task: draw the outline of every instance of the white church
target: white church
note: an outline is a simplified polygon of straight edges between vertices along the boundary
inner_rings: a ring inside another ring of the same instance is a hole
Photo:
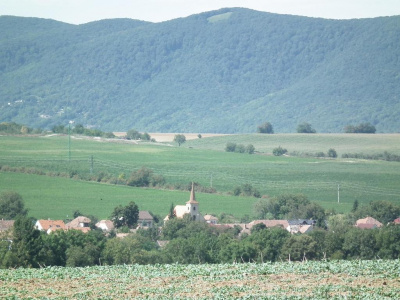
[[[194,188],[194,184],[192,182],[192,187],[189,201],[184,205],[179,205],[175,206],[173,211],[176,218],[182,218],[186,215],[190,215],[191,220],[195,221],[206,222],[206,219],[200,214],[199,207],[199,203],[196,201]],[[164,223],[168,221],[169,219],[169,215],[167,215],[164,219]]]

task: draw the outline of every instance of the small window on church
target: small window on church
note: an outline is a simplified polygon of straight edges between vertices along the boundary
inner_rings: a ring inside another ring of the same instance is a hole
[[[193,207],[193,210],[196,210],[196,207]]]

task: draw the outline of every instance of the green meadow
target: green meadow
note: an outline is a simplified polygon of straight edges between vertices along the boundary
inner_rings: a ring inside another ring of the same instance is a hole
[[[29,215],[37,218],[66,219],[77,209],[84,213],[94,215],[101,219],[108,218],[115,207],[119,205],[125,205],[131,201],[135,202],[141,210],[149,210],[163,218],[168,214],[171,204],[178,205],[184,205],[190,198],[190,192],[138,188],[92,182],[78,181],[64,178],[5,172],[0,172],[0,190],[11,190],[18,191],[22,196],[29,211]],[[250,197],[238,197],[214,194],[198,194],[197,198],[201,206],[202,213],[213,213],[219,215],[224,212],[240,217],[252,213],[252,205],[257,199]]]
[[[351,159],[325,159],[294,157],[276,157],[271,155],[272,149],[280,145],[290,152],[304,153],[327,152],[329,148],[334,148],[339,156],[344,153],[379,153],[386,151],[400,155],[399,134],[364,135],[340,134],[276,134],[272,135],[250,134],[204,138],[188,141],[180,147],[172,143],[131,143],[73,137],[69,140],[67,136],[0,136],[0,166],[25,167],[25,174],[1,171],[0,176],[0,190],[10,189],[19,192],[23,197],[32,216],[43,218],[64,218],[75,209],[96,215],[100,218],[107,218],[116,205],[125,204],[132,200],[139,204],[140,210],[149,210],[164,217],[171,204],[184,204],[189,198],[188,192],[134,188],[126,186],[74,180],[73,175],[78,173],[90,177],[104,173],[129,177],[130,173],[142,167],[146,167],[164,176],[168,184],[197,182],[204,186],[217,188],[218,194],[196,194],[203,213],[229,213],[239,217],[252,214],[252,205],[257,199],[228,195],[237,186],[247,183],[258,189],[262,195],[273,196],[285,193],[303,193],[311,200],[317,202],[326,208],[333,208],[337,211],[349,211],[356,199],[361,203],[377,200],[386,200],[400,204],[400,163]],[[254,155],[224,152],[226,142],[253,144],[258,152]],[[26,174],[32,168],[64,178]]]

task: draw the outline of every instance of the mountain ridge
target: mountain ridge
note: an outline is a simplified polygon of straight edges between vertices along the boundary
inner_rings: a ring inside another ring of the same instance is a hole
[[[231,133],[253,132],[260,123],[267,121],[272,123],[276,132],[294,132],[298,123],[308,121],[319,132],[342,132],[344,125],[365,122],[372,122],[379,132],[399,132],[400,94],[399,76],[400,16],[353,20],[336,20],[280,15],[237,8],[228,8],[159,23],[125,19],[102,20],[79,25],[72,25],[50,20],[17,18],[9,22],[0,16],[0,25],[13,23],[0,29],[0,80],[5,83],[0,88],[0,120],[17,122],[40,127],[50,127],[56,124],[67,124],[69,120],[106,130],[122,131],[134,128],[140,130],[166,132],[208,132]],[[25,23],[35,23],[35,27],[19,25]]]

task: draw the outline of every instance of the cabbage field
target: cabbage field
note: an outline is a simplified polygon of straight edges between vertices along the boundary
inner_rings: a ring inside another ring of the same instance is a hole
[[[31,298],[44,299],[49,298],[56,299],[122,299],[126,298],[147,299],[277,299],[398,299],[400,292],[400,260],[384,260],[362,261],[307,262],[297,263],[290,262],[255,264],[251,263],[217,265],[136,265],[104,266],[81,268],[72,268],[50,267],[39,269],[14,269],[0,270],[0,298],[10,299]]]

